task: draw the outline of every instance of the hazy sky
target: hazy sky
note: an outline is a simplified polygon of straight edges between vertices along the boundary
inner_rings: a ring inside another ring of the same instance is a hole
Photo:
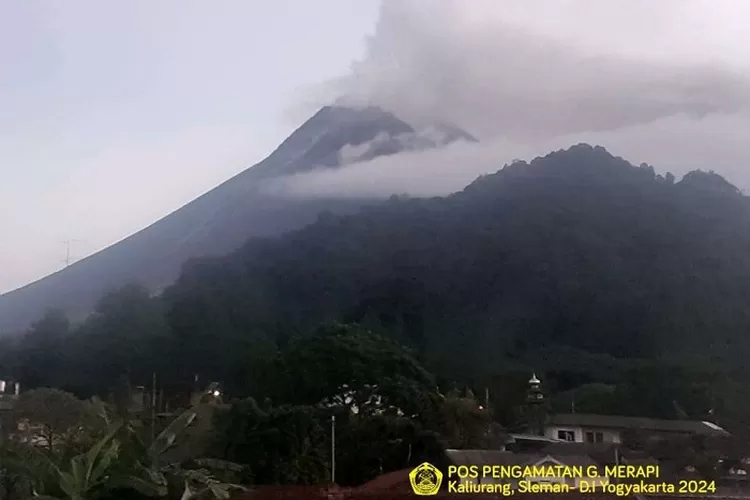
[[[60,268],[65,257],[64,239],[84,240],[71,245],[71,252],[79,257],[100,249],[145,226],[262,158],[296,126],[300,115],[288,116],[290,105],[299,103],[298,91],[347,72],[353,60],[363,55],[365,35],[374,30],[379,2],[372,0],[271,0],[130,0],[118,3],[93,0],[0,0],[0,293]]]
[[[746,28],[750,3],[737,0],[388,0],[381,7],[376,0],[235,0],[231,1],[133,0],[126,2],[28,0],[0,2],[0,292],[58,269],[65,256],[64,239],[80,239],[71,248],[79,256],[93,252],[145,226],[260,159],[320,105],[344,94],[345,102],[378,104],[413,122],[448,121],[463,127],[483,140],[479,146],[456,145],[444,151],[382,159],[334,172],[291,179],[295,193],[388,192],[439,194],[460,188],[479,174],[496,170],[512,158],[527,158],[578,142],[598,143],[636,163],[643,161],[678,174],[694,168],[714,168],[742,187],[750,189],[750,32]]]

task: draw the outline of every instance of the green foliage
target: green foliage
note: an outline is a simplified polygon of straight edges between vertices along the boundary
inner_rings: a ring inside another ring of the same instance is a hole
[[[17,372],[19,378],[23,380],[24,384],[32,387],[51,386],[64,374],[68,367],[62,354],[62,348],[70,332],[70,324],[64,313],[58,310],[50,310],[38,321],[33,324],[25,336],[22,343],[17,348],[17,360],[8,359],[6,362]]]
[[[214,477],[214,469],[224,472],[240,466],[225,461],[196,459],[191,466],[168,459],[168,452],[185,434],[185,430],[195,421],[196,412],[190,409],[176,418],[161,432],[151,440],[143,440],[133,423],[113,422],[104,436],[94,442],[88,449],[72,456],[66,450],[57,448],[52,450],[38,447],[28,443],[11,441],[4,446],[3,464],[5,468],[31,480],[27,487],[41,498],[68,500],[110,500],[126,498],[142,498],[175,497],[187,487],[195,496],[190,498],[211,499],[227,499],[230,492],[245,489],[241,486]]]
[[[169,454],[179,441],[187,437],[186,430],[195,423],[198,416],[197,409],[191,409],[182,413],[169,423],[165,429],[152,438],[144,437],[142,426],[137,428],[131,423],[124,426],[119,438],[124,444],[124,451],[119,462],[129,474],[122,477],[119,484],[121,488],[128,487],[150,496],[164,496],[175,488],[185,486],[199,492],[203,496],[213,491],[215,498],[225,498],[223,492],[242,488],[234,484],[222,482],[214,477],[210,466],[219,466],[223,468],[230,464],[223,462],[208,462],[197,468],[186,468],[182,462],[173,460]]]
[[[600,414],[616,414],[618,403],[616,392],[616,386],[607,384],[595,383],[581,385],[573,389],[557,394],[554,399],[552,407],[553,411],[561,413],[574,412]]]
[[[50,466],[57,482],[56,487],[63,493],[65,500],[95,500],[103,497],[111,486],[112,477],[110,472],[115,467],[121,444],[115,439],[117,428],[97,443],[88,451],[72,458],[68,467],[64,468],[50,460]]]
[[[502,448],[506,441],[506,436],[504,430],[493,419],[489,410],[482,405],[469,390],[464,396],[454,391],[442,398],[436,412],[436,421],[430,427],[434,428],[440,435],[444,448],[463,449],[494,449]]]
[[[427,429],[417,420],[396,415],[381,414],[368,416],[358,415],[340,415],[337,419],[337,483],[344,485],[358,485],[373,479],[381,474],[414,466],[425,461],[433,460],[441,454],[444,448],[436,431]]]
[[[246,479],[259,484],[317,484],[326,479],[328,472],[327,435],[322,425],[320,413],[314,407],[288,405],[263,409],[252,398],[233,403],[232,408],[216,416],[216,425],[218,438],[217,445],[220,455],[230,461],[245,464],[249,469]]]
[[[330,462],[331,417],[335,417],[337,469],[336,483],[347,485],[360,484],[384,472],[401,469],[437,457],[445,447],[466,447],[489,448],[505,444],[505,432],[492,419],[491,413],[471,394],[444,397],[437,393],[433,377],[411,355],[409,351],[391,340],[352,325],[334,325],[318,329],[309,336],[291,341],[278,358],[268,365],[269,376],[276,384],[277,406],[266,401],[262,406],[252,398],[234,402],[230,408],[220,413],[216,418],[217,456],[248,465],[252,481],[258,484],[317,484],[327,480]]]
[[[112,291],[101,298],[93,313],[79,329],[75,336],[65,348],[67,359],[76,360],[76,370],[67,373],[58,385],[67,386],[86,395],[105,393],[115,387],[123,376],[143,384],[151,378],[153,372],[162,370],[164,357],[169,345],[169,332],[161,302],[152,298],[146,289],[132,285]]]
[[[692,364],[688,366],[672,363],[665,360],[657,362],[643,361],[634,364],[625,374],[625,381],[617,386],[613,399],[617,402],[614,406],[615,413],[637,416],[643,413],[643,408],[647,408],[653,417],[671,419],[680,417],[680,412],[694,419],[710,419],[708,412],[712,409],[723,412],[724,408],[718,408],[721,388],[727,387],[726,375],[719,369]],[[676,401],[679,410],[674,407]]]
[[[366,414],[383,411],[402,411],[412,414],[419,410],[419,395],[435,387],[434,379],[416,360],[406,348],[391,340],[355,326],[343,325],[334,325],[317,329],[311,336],[294,340],[285,352],[281,354],[273,367],[274,378],[282,382],[284,393],[276,395],[284,401],[292,403],[313,405],[321,403],[338,407],[345,406]]]
[[[46,447],[51,449],[60,444],[68,444],[76,437],[78,429],[81,425],[86,415],[87,408],[85,403],[71,394],[57,389],[39,388],[21,394],[13,409],[13,415],[16,420],[22,420],[27,423],[26,430],[29,439],[41,439]]]
[[[41,340],[65,337],[68,326],[58,313],[51,313],[21,341],[18,372],[27,387],[44,380],[34,367],[59,365],[61,370],[46,371],[49,385],[67,387],[84,396],[106,393],[126,373],[134,384],[147,385],[154,370],[171,389],[189,389],[194,374],[221,382],[235,394],[262,396],[266,362],[321,324],[339,321],[357,324],[414,349],[412,356],[439,377],[486,386],[509,371],[547,370],[547,384],[560,393],[588,383],[615,384],[620,392],[640,360],[669,360],[686,367],[707,361],[747,381],[750,375],[740,353],[749,348],[750,315],[741,283],[750,280],[750,204],[716,173],[693,172],[677,183],[658,176],[650,166],[635,167],[599,148],[581,145],[527,162],[516,162],[446,198],[394,199],[346,217],[330,215],[304,229],[273,240],[253,240],[233,255],[188,263],[178,283],[166,291],[163,300],[151,298],[147,291],[131,285],[103,297],[94,315],[57,350],[38,350]],[[672,399],[692,414],[706,401],[683,389],[669,388],[681,393],[667,398],[670,408],[640,407],[639,411],[657,416],[673,412]],[[716,406],[750,398],[736,396],[742,385],[714,388]],[[29,361],[42,352],[56,353],[57,360]],[[506,400],[496,414],[506,413],[515,403]],[[732,408],[738,415],[749,408]],[[11,368],[13,355],[4,363]]]
[[[268,326],[282,323],[287,330],[304,332],[332,319],[357,322],[414,348],[420,362],[439,376],[466,381],[489,379],[511,367],[550,371],[549,383],[564,391],[586,383],[622,384],[640,359],[670,359],[689,367],[698,359],[748,372],[740,353],[750,347],[745,333],[750,327],[750,315],[741,283],[750,280],[750,212],[745,197],[715,189],[715,176],[694,174],[675,184],[658,179],[652,168],[637,168],[599,148],[582,145],[526,163],[516,163],[472,183],[464,191],[445,198],[395,200],[347,217],[330,217],[304,229],[272,241],[252,241],[235,255],[188,264],[180,281],[165,294],[176,338],[213,343],[218,331],[224,340],[240,335],[269,336]],[[667,398],[686,406],[683,395]]]
[[[103,298],[95,314],[72,333],[64,317],[51,312],[2,357],[4,367],[19,374],[24,387],[45,384],[69,388],[80,395],[105,394],[124,375],[135,385],[148,385],[155,371],[172,392],[191,388],[195,372],[204,380],[219,380],[232,396],[261,400],[238,403],[220,426],[224,447],[217,455],[250,465],[255,482],[313,482],[328,474],[328,416],[339,416],[342,481],[356,482],[429,453],[437,445],[484,447],[503,437],[493,422],[513,426],[530,371],[541,374],[556,409],[585,411],[668,418],[735,418],[739,427],[750,410],[750,372],[743,355],[750,347],[750,314],[745,283],[750,282],[750,204],[735,188],[713,173],[695,172],[676,183],[673,176],[658,177],[648,164],[637,168],[599,148],[581,145],[528,162],[516,162],[446,198],[393,199],[350,216],[326,215],[308,227],[273,240],[254,240],[232,255],[188,262],[179,281],[157,300],[138,287],[126,287]],[[481,395],[489,391],[491,413],[479,409],[480,401],[464,393],[441,399],[436,392],[438,381],[455,381]],[[163,468],[146,450],[147,463],[134,459],[152,472]],[[268,456],[282,464],[274,470]]]

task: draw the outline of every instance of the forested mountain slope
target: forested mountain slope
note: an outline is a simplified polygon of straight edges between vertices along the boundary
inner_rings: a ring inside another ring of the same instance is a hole
[[[134,385],[151,384],[154,373],[168,392],[176,393],[192,388],[194,377],[221,382],[228,394],[261,398],[278,396],[279,383],[268,364],[326,322],[357,324],[414,349],[417,361],[434,375],[441,389],[456,383],[480,391],[491,390],[498,421],[511,423],[532,369],[538,373],[558,406],[584,411],[671,418],[687,415],[694,419],[743,418],[750,413],[750,373],[746,361],[750,323],[750,215],[747,199],[718,174],[694,171],[677,183],[671,175],[659,176],[647,165],[636,167],[598,147],[580,145],[525,163],[520,161],[479,179],[460,192],[444,198],[420,199],[395,198],[348,216],[324,215],[306,228],[279,237],[254,239],[230,255],[189,261],[177,282],[160,297],[151,297],[147,289],[129,286],[104,294],[88,320],[75,327],[60,312],[47,314],[20,339],[6,339],[0,353],[0,368],[29,387],[59,386],[83,395],[106,394],[126,376]],[[318,352],[323,359],[309,358],[309,364],[325,363],[332,373],[342,368],[334,357]],[[354,345],[352,357],[342,364],[356,371],[361,363]],[[302,393],[279,402],[296,403]]]
[[[276,177],[304,172],[319,168],[336,168],[345,163],[341,155],[343,148],[355,146],[362,150],[357,158],[349,158],[348,163],[366,160],[403,151],[438,147],[457,140],[476,140],[457,128],[439,127],[426,135],[391,114],[376,108],[355,109],[337,106],[328,106],[323,108],[300,127],[267,158],[145,229],[71,266],[24,287],[0,296],[0,333],[20,332],[49,309],[61,309],[76,321],[91,312],[97,299],[107,291],[131,283],[139,283],[155,293],[174,282],[184,261],[191,257],[225,254],[238,248],[251,236],[273,236],[301,227],[314,221],[317,213],[327,210],[339,213],[349,213],[373,200],[353,199],[347,196],[310,199],[279,197],[266,193],[261,188],[261,182]],[[133,204],[138,202],[138,194],[133,192]]]
[[[202,371],[223,371],[229,339],[266,338],[309,329],[324,321],[345,319],[385,330],[422,353],[424,360],[439,373],[479,378],[511,366],[535,366],[566,373],[572,384],[606,380],[622,367],[621,360],[662,359],[698,368],[719,363],[728,369],[741,369],[750,350],[750,205],[739,191],[716,174],[696,170],[677,183],[672,175],[658,176],[650,165],[636,167],[598,147],[580,145],[527,162],[518,162],[479,179],[454,196],[431,199],[398,199],[351,216],[326,216],[302,230],[274,239],[254,240],[228,257],[190,261],[178,282],[165,295],[171,326],[185,358],[200,361]]]

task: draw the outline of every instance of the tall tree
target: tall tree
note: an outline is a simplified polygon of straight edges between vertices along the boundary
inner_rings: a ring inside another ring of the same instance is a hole
[[[145,288],[133,284],[108,292],[98,303],[95,311],[81,327],[67,349],[68,356],[76,361],[78,369],[65,380],[65,385],[77,390],[82,387],[93,387],[95,393],[104,393],[116,387],[124,376],[135,385],[149,385],[154,372],[159,373],[160,378],[169,373],[170,351],[169,329],[159,300],[151,297]]]
[[[217,433],[217,453],[222,458],[248,466],[251,481],[257,484],[320,484],[329,477],[329,438],[321,422],[322,416],[316,408],[311,406],[289,405],[261,408],[252,398],[234,402],[231,408],[218,415],[216,419]]]
[[[21,340],[19,346],[19,367],[17,376],[26,387],[39,387],[47,385],[54,385],[62,370],[67,370],[62,357],[62,347],[70,331],[70,324],[68,319],[62,311],[56,310],[50,310],[39,321],[35,322]]]
[[[383,412],[404,412],[408,414],[417,414],[425,402],[423,398],[426,393],[435,391],[436,386],[433,376],[422,367],[407,349],[394,341],[354,325],[335,324],[317,329],[311,336],[298,339],[291,343],[289,349],[278,358],[275,365],[275,376],[284,382],[282,400],[302,404],[323,404],[336,407],[346,407],[363,414]]]
[[[73,437],[78,427],[82,425],[86,412],[86,405],[72,394],[57,389],[39,388],[21,394],[13,409],[13,413],[16,419],[28,421],[26,427],[32,441],[40,439],[43,444],[52,451],[58,444],[65,444],[67,439]]]

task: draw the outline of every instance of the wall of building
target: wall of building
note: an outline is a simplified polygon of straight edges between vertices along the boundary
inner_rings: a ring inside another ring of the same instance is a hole
[[[572,426],[548,426],[545,430],[545,437],[556,439],[559,439],[559,431],[566,431],[573,432],[574,436],[574,442],[586,442],[586,432],[601,432],[602,434],[603,442],[610,443],[621,443],[621,436],[619,430],[598,428],[587,428]]]

